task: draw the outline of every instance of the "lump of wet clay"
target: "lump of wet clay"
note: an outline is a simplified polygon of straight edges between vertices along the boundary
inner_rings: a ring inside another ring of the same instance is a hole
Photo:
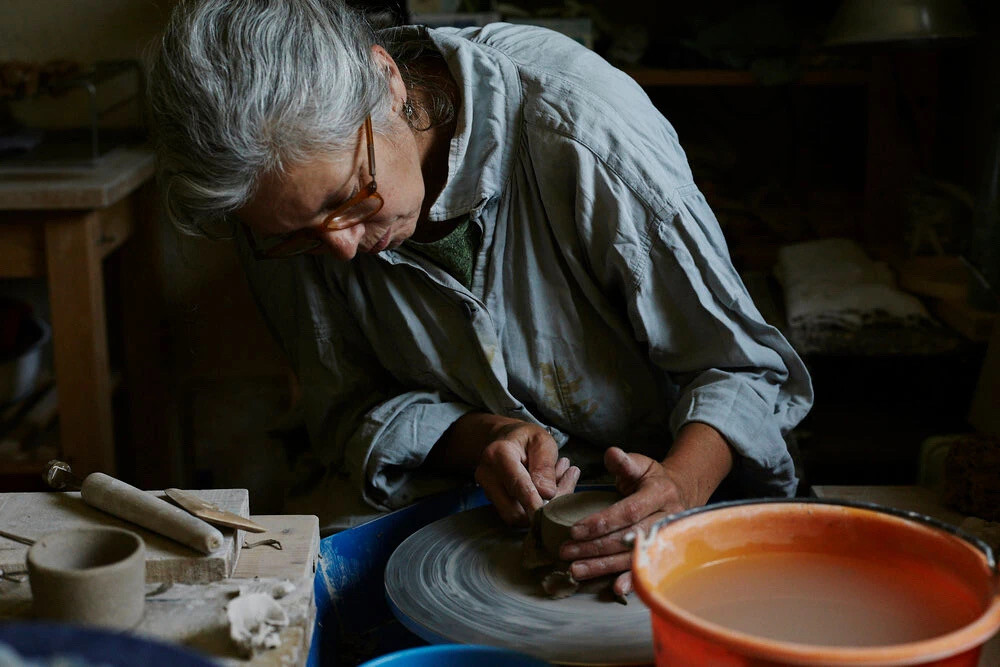
[[[557,497],[536,511],[522,547],[522,557],[524,568],[538,570],[542,588],[549,597],[559,600],[581,591],[581,583],[574,579],[569,570],[569,562],[560,560],[558,554],[559,546],[570,538],[570,528],[581,519],[607,508],[622,497],[615,491],[583,491]],[[608,577],[583,583],[583,589],[588,590],[607,588],[614,577]]]
[[[548,568],[548,571],[542,576],[541,583],[543,589],[548,596],[553,599],[560,599],[571,596],[578,592],[581,584],[574,578],[569,570],[553,568]]]

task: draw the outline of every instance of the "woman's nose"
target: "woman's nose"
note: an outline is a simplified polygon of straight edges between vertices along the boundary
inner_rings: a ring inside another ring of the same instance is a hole
[[[353,259],[364,236],[364,225],[359,224],[345,229],[327,231],[320,233],[320,239],[336,259],[347,261]]]

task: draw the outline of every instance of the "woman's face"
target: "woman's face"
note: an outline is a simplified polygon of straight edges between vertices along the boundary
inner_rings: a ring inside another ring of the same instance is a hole
[[[320,229],[328,214],[371,181],[367,141],[363,127],[358,127],[356,148],[343,154],[322,156],[289,168],[284,172],[265,175],[252,201],[237,212],[238,217],[260,238],[283,235],[314,227],[323,246],[312,252],[330,254],[341,260],[352,260],[358,252],[375,253],[398,246],[415,232],[425,193],[421,168],[423,147],[399,110],[408,94],[396,64],[384,49],[375,45],[371,53],[377,65],[386,71],[393,110],[384,131],[373,135],[377,190],[384,202],[378,213],[356,226],[334,231]]]
[[[359,127],[357,147],[347,154],[324,156],[293,166],[282,173],[272,173],[265,177],[251,202],[238,211],[238,216],[260,238],[283,235],[307,228],[320,228],[329,213],[370,182],[368,154],[364,130]],[[377,191],[384,201],[382,208],[371,218],[355,226],[336,231],[318,230],[317,237],[324,245],[312,252],[330,254],[341,260],[352,260],[357,253],[376,253],[399,245],[414,233],[424,197],[424,185],[418,149],[411,128],[400,115],[393,114],[387,132],[374,134]]]

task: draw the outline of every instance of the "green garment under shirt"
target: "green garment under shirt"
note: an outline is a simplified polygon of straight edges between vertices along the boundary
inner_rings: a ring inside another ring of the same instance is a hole
[[[446,236],[436,241],[425,243],[420,243],[410,240],[406,244],[433,261],[462,283],[467,288],[471,287],[472,277],[475,257],[479,242],[479,229],[467,218]]]

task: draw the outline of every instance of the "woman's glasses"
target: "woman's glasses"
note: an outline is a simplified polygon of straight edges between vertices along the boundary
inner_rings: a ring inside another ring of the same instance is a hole
[[[373,133],[370,115],[365,120],[364,126],[367,145],[370,182],[351,198],[335,208],[320,225],[295,231],[289,234],[260,238],[251,230],[249,236],[250,242],[257,259],[274,259],[285,258],[310,252],[322,246],[323,242],[321,235],[326,232],[346,229],[366,221],[376,214],[382,208],[384,201],[377,191]]]

